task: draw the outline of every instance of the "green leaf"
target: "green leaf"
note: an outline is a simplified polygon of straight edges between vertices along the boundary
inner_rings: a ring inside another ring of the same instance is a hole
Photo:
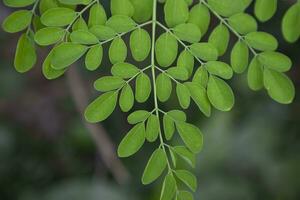
[[[282,30],[284,38],[289,42],[294,42],[298,40],[300,36],[300,29],[297,27],[300,27],[300,3],[295,3],[297,4],[292,5],[285,14],[282,21]]]
[[[205,116],[209,117],[211,114],[211,106],[209,100],[208,100],[205,88],[204,88],[199,84],[197,84],[192,82],[188,82],[184,84],[189,88],[190,94],[193,100],[197,105],[200,110]]]
[[[200,130],[195,126],[189,123],[176,121],[176,126],[180,136],[185,144],[193,153],[197,153],[201,151],[203,144],[203,136]]]
[[[239,41],[237,42],[236,42],[231,52],[231,55],[230,59],[231,61],[231,65],[233,69],[236,73],[243,73],[246,69],[248,65],[249,57],[249,51],[248,47],[244,42],[240,41]]]
[[[125,82],[122,78],[115,76],[105,76],[98,79],[94,82],[94,88],[98,91],[105,92],[115,90],[121,88],[125,83]]]
[[[179,191],[177,197],[177,199],[175,200],[194,200],[193,196],[190,192],[186,191]]]
[[[44,25],[49,26],[64,26],[68,25],[75,19],[76,15],[77,15],[75,11],[69,8],[66,8],[60,7],[58,8],[52,8],[46,11],[41,17],[41,21]]]
[[[30,25],[32,17],[32,13],[30,11],[26,10],[18,10],[20,11],[16,11],[9,15],[3,22],[2,26],[4,31],[11,33],[15,33],[21,31],[25,29]]]
[[[283,54],[278,52],[268,51],[267,51],[259,54],[258,59],[263,65],[271,69],[281,72],[285,72],[291,69],[292,63],[290,59],[290,58]]]
[[[61,44],[57,46],[53,49],[53,53],[51,61],[51,63],[54,69],[58,69],[57,70],[65,68],[69,66],[75,62],[81,57],[84,55],[88,48],[85,46],[79,44],[67,43],[61,43]]]
[[[243,35],[252,32],[257,31],[257,23],[255,19],[255,18],[248,14],[244,13],[239,13],[230,17],[228,20],[229,25],[233,28],[239,33]]]
[[[83,19],[81,15],[74,23],[72,26],[72,31],[83,30],[88,31],[88,26],[84,19]]]
[[[276,101],[282,104],[290,104],[293,100],[295,96],[295,88],[291,80],[285,74],[272,70],[265,69],[264,72],[264,85],[267,90],[270,97]]]
[[[165,20],[168,27],[174,27],[179,24],[184,23],[188,20],[189,15],[189,11],[187,3],[186,4],[185,0],[166,0],[165,7],[164,5]]]
[[[207,61],[212,61],[217,60],[218,56],[218,51],[216,47],[213,44],[209,43],[201,42],[203,43],[195,43],[190,46],[190,48],[194,55],[202,60]]]
[[[58,70],[54,70],[56,69],[52,68],[51,63],[52,52],[51,51],[45,59],[42,66],[42,70],[43,74],[48,80],[52,80],[57,78],[61,76],[65,73],[66,69]]]
[[[40,45],[45,46],[49,45],[54,44],[62,40],[62,39],[65,34],[65,30],[61,28],[55,27],[47,27],[41,29],[35,33],[35,37],[34,38],[36,42]]]
[[[149,111],[142,110],[138,110],[132,113],[128,116],[127,120],[129,124],[134,124],[145,121],[150,115],[152,113],[147,112]]]
[[[136,0],[130,0],[134,8],[134,11],[133,18],[136,22],[141,23],[146,22],[146,21],[151,19],[152,16],[153,0],[142,0],[144,1]]]
[[[136,87],[135,94],[137,102],[142,103],[146,101],[149,97],[151,93],[151,82],[149,78],[146,74],[142,72],[142,73],[137,76],[136,83]]]
[[[177,60],[177,67],[182,67],[186,69],[187,69],[189,76],[190,77],[192,75],[194,67],[194,56],[187,50],[185,50],[181,52]]]
[[[207,70],[210,74],[218,76],[224,79],[231,79],[233,75],[233,72],[231,67],[226,63],[219,61],[210,61],[206,63],[205,66]]]
[[[128,84],[126,84],[122,89],[120,96],[119,103],[120,107],[123,112],[127,112],[133,107],[134,103],[134,96],[133,91],[130,85]]]
[[[196,164],[194,163],[196,163],[196,159],[195,154],[194,154],[187,149],[186,147],[182,146],[177,146],[171,149],[173,150],[173,151],[183,159],[192,167],[194,168]]]
[[[25,7],[30,5],[34,3],[37,0],[3,0],[3,2],[6,6],[13,7],[17,7],[15,8],[21,7]]]
[[[150,52],[151,48],[151,39],[149,34],[146,30],[139,28],[131,33],[130,40],[130,47],[132,54],[132,55],[135,60],[140,62],[141,61],[145,60],[148,56]]]
[[[143,145],[145,141],[145,128],[144,123],[139,123],[132,128],[123,139],[119,145],[118,148],[118,156],[121,157],[128,157],[136,153]]]
[[[139,73],[140,70],[135,66],[132,64],[124,62],[120,62],[115,64],[114,64],[112,68],[111,67],[111,72],[114,76],[118,76],[124,79],[128,79],[131,78]]]
[[[48,10],[52,8],[55,8],[59,6],[59,2],[55,0],[41,0],[39,3],[39,10],[41,15],[47,11]]]
[[[161,192],[160,200],[173,200],[174,197],[176,192],[176,181],[172,174],[173,173],[168,173],[165,178],[163,184]]]
[[[99,41],[97,37],[88,31],[86,30],[77,30],[75,31],[70,34],[70,38],[73,43],[83,44],[84,45],[88,45],[97,44]]]
[[[135,10],[132,4],[129,0],[111,0],[111,11],[112,15],[125,15],[131,17],[133,16]]]
[[[172,84],[171,80],[166,74],[162,73],[158,75],[156,79],[156,87],[158,99],[162,102],[166,102],[169,98],[171,94],[172,90]]]
[[[212,76],[210,76],[207,88],[207,92],[208,98],[213,106],[217,109],[221,111],[227,111],[231,110],[234,104],[234,95],[232,90],[228,84],[226,82],[219,78]]]
[[[169,33],[162,33],[156,41],[155,47],[156,59],[158,63],[161,67],[169,67],[175,60],[177,56],[178,50],[178,43],[176,39]]]
[[[95,123],[100,122],[106,119],[111,115],[114,110],[116,106],[117,101],[118,93],[114,91],[110,92],[108,92],[101,95],[88,106],[85,111],[85,117],[87,121],[91,123]]]
[[[176,170],[175,173],[176,176],[183,182],[193,191],[195,192],[197,188],[197,180],[195,176],[191,173],[189,171],[183,170]]]
[[[203,87],[206,88],[208,81],[208,73],[206,69],[204,67],[200,66],[195,73],[192,81],[194,83],[201,84],[199,85]]]
[[[166,113],[173,119],[171,120],[177,121],[181,121],[185,122],[186,120],[186,116],[184,112],[179,110],[172,110]]]
[[[248,33],[245,37],[246,42],[252,47],[258,50],[263,51],[272,51],[277,49],[278,45],[278,43],[275,37],[268,33],[264,32],[250,32],[252,33]]]
[[[93,26],[88,30],[92,33],[100,40],[102,41],[114,38],[117,34],[117,32],[111,28],[107,26],[101,25],[97,25]]]
[[[147,121],[146,130],[146,138],[149,142],[153,142],[158,138],[159,134],[160,125],[159,120],[157,116],[152,114],[148,119]]]
[[[184,24],[180,24],[174,27],[173,31],[174,33],[180,40],[185,41],[191,43],[195,43],[199,41],[200,41],[201,37],[202,36],[201,31],[197,26],[197,25],[190,23],[182,23]]]
[[[187,109],[189,107],[190,103],[190,94],[189,90],[184,84],[178,83],[177,82],[176,91],[177,95],[180,105],[183,109]]]
[[[178,67],[172,67],[170,68],[166,71],[169,75],[178,80],[184,81],[188,79],[189,77],[188,70],[186,68]]]
[[[88,51],[85,58],[85,65],[88,70],[93,71],[97,69],[101,64],[103,56],[103,48],[101,44],[98,44],[98,45],[91,47]]]
[[[167,114],[166,113],[163,117],[163,123],[164,133],[167,140],[173,139],[172,138],[174,134],[175,129],[175,125],[173,119]]]
[[[111,17],[110,17],[106,23],[106,27],[107,26],[111,28],[117,32],[120,33],[131,31],[136,25],[136,24],[130,17],[123,15],[115,15]]]
[[[210,18],[210,13],[208,9],[205,5],[199,3],[192,7],[190,11],[189,16],[188,22],[197,25],[200,30],[203,36],[207,31],[210,23],[211,16]]]
[[[212,44],[217,48],[219,57],[220,56],[222,55],[226,52],[229,42],[230,36],[228,28],[225,25],[221,24],[214,29],[209,37],[209,38],[208,42]]]
[[[145,185],[149,184],[156,180],[162,173],[165,169],[167,165],[167,157],[163,149],[159,148],[158,149],[154,151],[149,160],[143,174],[142,179],[142,183]]]
[[[272,18],[272,16],[276,13],[277,7],[277,0],[257,0],[255,1],[254,12],[256,17],[262,22],[268,21],[268,20]]]
[[[90,8],[88,23],[89,27],[91,27],[97,25],[103,25],[105,24],[107,20],[107,16],[105,10],[101,4],[97,3]]]
[[[59,2],[67,5],[77,5],[80,4],[87,5],[93,0],[59,0]]]
[[[127,56],[127,47],[123,39],[119,37],[117,38],[115,38],[112,42],[109,49],[109,58],[111,63],[114,64],[121,62],[124,62]]]
[[[208,0],[208,3],[212,8],[215,11],[219,14],[225,17],[229,17],[237,13],[243,12],[250,4],[252,0],[221,0],[223,1],[217,0]]]
[[[34,43],[31,38],[27,35],[26,34],[22,34],[18,41],[18,42],[15,55],[14,64],[16,70],[21,73],[24,73],[30,70],[34,65],[36,63],[37,57],[35,48]]]
[[[253,58],[249,66],[248,72],[247,75],[248,84],[250,88],[251,89],[255,91],[259,90],[263,88],[263,68],[261,64],[258,60],[256,56],[255,58]]]

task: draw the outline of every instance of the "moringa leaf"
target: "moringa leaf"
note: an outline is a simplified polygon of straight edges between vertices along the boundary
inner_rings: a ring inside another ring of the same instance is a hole
[[[195,43],[190,46],[190,48],[194,55],[202,60],[207,61],[212,61],[217,60],[218,56],[218,51],[216,47],[213,44],[209,43],[202,42],[200,43]]]
[[[3,0],[3,3],[7,6],[16,8],[21,7],[25,7],[30,5],[34,3],[37,0]]]
[[[197,25],[200,30],[203,36],[207,31],[210,23],[211,16],[210,18],[210,13],[207,7],[202,4],[198,3],[200,4],[197,4],[191,8],[189,15],[188,23],[192,23],[196,25]]]
[[[88,22],[89,27],[95,26],[98,25],[105,25],[105,24],[107,20],[107,16],[105,10],[101,4],[97,3],[90,8]]]
[[[259,90],[263,88],[263,67],[262,65],[258,60],[256,56],[255,58],[253,58],[249,66],[248,72],[247,74],[248,84],[250,88],[251,89],[255,91]]]
[[[111,69],[111,73],[115,76],[118,76],[124,79],[128,79],[133,77],[137,75],[140,71],[137,67],[132,64],[124,62],[121,62],[114,64]]]
[[[257,31],[257,23],[255,19],[255,18],[248,14],[244,13],[239,13],[234,15],[229,18],[228,17],[228,22],[231,27],[233,28],[239,33],[243,35],[244,35],[251,32]]]
[[[93,26],[88,30],[92,33],[100,40],[102,40],[102,41],[114,38],[117,34],[117,32],[111,28],[107,26],[101,25],[96,25],[94,26]]]
[[[182,51],[178,57],[177,61],[177,65],[178,67],[182,67],[186,69],[187,69],[189,77],[192,75],[194,67],[194,56],[187,50],[183,50],[185,51]]]
[[[134,96],[133,91],[130,85],[128,84],[127,84],[122,88],[119,100],[119,104],[121,109],[123,112],[127,112],[133,107],[134,103]]]
[[[112,42],[109,49],[109,58],[111,63],[114,64],[121,62],[124,62],[127,56],[127,47],[124,41],[121,37],[117,37],[119,38],[115,38]]]
[[[132,17],[134,13],[135,10],[130,0],[111,0],[111,7],[110,7],[112,15],[122,15]]]
[[[186,170],[176,170],[175,173],[176,176],[183,182],[193,191],[195,192],[197,188],[197,180],[195,176],[193,174]]]
[[[277,9],[277,0],[257,0],[255,1],[254,12],[256,17],[262,22],[268,21],[275,13]]]
[[[164,67],[169,67],[175,60],[177,56],[178,52],[178,43],[176,39],[169,33],[163,33],[163,34],[159,36],[160,37],[156,40],[155,47],[155,52],[157,63],[158,61],[159,66]]]
[[[190,192],[186,191],[179,191],[177,195],[177,199],[175,200],[194,200],[193,196]]]
[[[172,77],[178,80],[182,80],[183,81],[187,80],[189,76],[188,74],[188,70],[186,68],[178,67],[172,67],[170,68],[166,71],[168,75],[169,74]]]
[[[213,9],[215,11],[219,14],[225,17],[229,17],[237,13],[243,12],[250,4],[252,0],[221,0],[223,1],[217,0],[208,0],[208,3]]]
[[[146,130],[146,139],[150,142],[154,142],[158,137],[159,136],[160,124],[159,120],[157,116],[152,114],[152,116],[151,114],[147,121]]]
[[[137,76],[136,83],[136,87],[135,94],[137,102],[142,103],[146,101],[149,97],[150,96],[152,87],[151,86],[151,82],[149,78],[146,74],[142,72],[142,73]]]
[[[37,43],[42,46],[45,46],[57,43],[57,42],[61,41],[65,34],[65,30],[61,28],[57,27],[45,27],[47,28],[43,28],[36,32],[34,38]]]
[[[73,43],[85,45],[91,45],[99,43],[99,42],[98,38],[87,30],[75,30],[77,31],[73,31],[70,35],[70,39]]]
[[[163,117],[163,123],[164,133],[167,140],[173,139],[172,138],[174,134],[175,128],[175,124],[172,118],[167,114],[166,113]]]
[[[203,87],[206,88],[208,81],[208,73],[206,69],[204,67],[200,66],[197,70],[194,75],[193,80],[192,82],[198,84]]]
[[[146,59],[148,56],[150,52],[151,48],[151,39],[149,34],[146,30],[139,28],[131,33],[130,40],[130,47],[132,54],[132,55],[135,60],[140,62]]]
[[[196,159],[195,154],[188,150],[186,147],[182,146],[174,146],[176,147],[172,148],[173,151],[188,163],[191,167],[195,168]]]
[[[121,88],[125,83],[125,82],[122,78],[115,76],[105,76],[98,79],[94,82],[94,88],[98,91],[105,92],[115,90]]]
[[[134,8],[134,13],[132,17],[135,21],[139,23],[146,22],[146,21],[151,19],[152,16],[153,0],[142,0],[144,1],[136,0],[130,0]]]
[[[163,184],[161,192],[160,200],[172,200],[176,193],[177,188],[176,187],[176,181],[173,175],[171,174],[173,173],[168,173],[165,178]]]
[[[219,57],[220,56],[222,55],[226,52],[229,42],[230,36],[228,28],[225,25],[221,24],[214,28],[214,29],[209,37],[209,38],[208,42],[215,46],[217,48]]]
[[[77,14],[76,13],[75,11],[69,8],[58,7],[56,8],[52,8],[46,11],[41,17],[41,21],[44,25],[52,27],[52,26],[56,26],[60,27],[68,25],[75,19]]]
[[[233,75],[233,72],[231,67],[226,63],[219,61],[208,61],[205,65],[205,67],[210,74],[218,76],[224,79],[231,79]]]
[[[230,58],[232,69],[237,73],[243,73],[246,69],[248,65],[249,59],[249,51],[248,47],[245,43],[241,41],[237,41],[234,46],[231,52],[231,56]]]
[[[187,109],[189,107],[190,103],[190,94],[189,90],[184,84],[178,83],[177,82],[176,91],[176,92],[180,106],[184,109]]]
[[[158,99],[162,102],[166,102],[169,98],[171,94],[172,90],[172,84],[171,79],[164,73],[162,73],[158,75],[156,79],[156,85],[157,95]]]
[[[88,70],[93,71],[97,69],[101,64],[103,56],[103,48],[101,44],[98,44],[98,45],[91,47],[88,51],[85,58],[85,65]]]
[[[199,41],[200,41],[201,37],[202,36],[201,31],[197,26],[197,25],[190,23],[182,23],[184,24],[180,24],[174,27],[173,30],[174,33],[180,40],[185,41],[191,43],[195,43]]]
[[[121,33],[131,31],[136,25],[136,23],[129,17],[125,15],[115,15],[111,17],[110,17],[106,23],[106,27],[107,26],[111,28],[117,32],[117,33]]]
[[[166,2],[164,8],[165,20],[168,27],[174,27],[177,25],[184,23],[188,20],[189,16],[189,12],[188,5],[185,1],[186,0],[166,0]]]
[[[258,50],[265,51],[273,51],[277,49],[278,45],[278,43],[275,37],[268,33],[264,32],[250,32],[252,33],[248,33],[245,37],[246,42],[252,47]]]
[[[300,27],[300,4],[299,2],[291,6],[285,14],[282,21],[282,32],[285,39],[289,42],[294,42],[298,40],[300,36],[300,29],[297,27]]]
[[[258,59],[264,66],[277,71],[281,72],[285,72],[291,69],[292,63],[290,59],[290,58],[283,54],[278,52],[268,51],[267,51],[259,54]]]
[[[18,10],[20,11],[16,11],[9,15],[3,22],[2,26],[4,31],[8,32],[9,33],[14,33],[19,32],[25,29],[31,24],[32,16],[32,12],[31,12],[28,10]]]
[[[145,121],[151,114],[150,112],[143,110],[138,110],[132,113],[128,116],[127,121],[131,124],[137,124],[137,123]]]
[[[47,78],[48,80],[52,80],[57,78],[61,76],[65,73],[66,69],[58,70],[57,70],[53,68],[52,69],[51,63],[51,59],[52,53],[50,50],[50,52],[46,58],[45,59],[42,66],[42,72],[46,79]]]

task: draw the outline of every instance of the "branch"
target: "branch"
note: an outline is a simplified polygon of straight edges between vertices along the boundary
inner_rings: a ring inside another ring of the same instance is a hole
[[[95,143],[98,150],[98,152],[101,156],[106,167],[110,170],[114,177],[116,181],[120,184],[124,184],[129,178],[129,174],[121,162],[118,158],[115,152],[116,152],[115,148],[106,131],[101,124],[91,124],[85,121],[84,117],[82,120],[86,128],[89,132]],[[76,105],[78,111],[83,115],[85,109],[88,104],[88,96],[86,87],[81,77],[77,70],[75,64],[68,69],[66,73],[68,82],[70,89],[70,91]]]

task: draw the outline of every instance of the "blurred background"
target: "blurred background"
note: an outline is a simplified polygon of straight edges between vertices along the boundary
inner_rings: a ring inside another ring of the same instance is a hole
[[[158,144],[147,144],[133,157],[120,160],[115,158],[111,152],[130,128],[126,121],[127,114],[117,109],[110,118],[101,124],[91,125],[84,124],[80,111],[86,100],[91,100],[98,95],[92,88],[93,81],[98,77],[109,74],[109,62],[105,59],[100,69],[95,72],[88,72],[81,61],[65,76],[53,81],[46,80],[41,73],[41,64],[47,51],[39,49],[39,61],[32,71],[24,75],[17,73],[13,66],[14,51],[19,34],[8,34],[0,30],[0,200],[7,200],[97,200],[157,200],[159,196],[161,180],[149,186],[142,186],[140,179],[148,158]],[[214,110],[211,118],[205,118],[193,104],[187,111],[188,119],[202,129],[205,137],[204,150],[198,155],[196,173],[199,184],[195,199],[214,200],[300,200],[300,102],[299,94],[291,105],[281,105],[271,100],[264,91],[254,92],[248,88],[245,74],[236,76],[230,83],[236,95],[236,105],[232,111],[225,113]],[[288,55],[294,62],[293,69],[288,73],[295,85],[298,95],[300,91],[300,43],[288,44],[283,40],[280,29],[281,19],[284,13],[293,1],[279,1],[278,11],[275,17],[267,23],[260,24],[259,29],[268,31],[278,38],[281,51]],[[163,106],[166,111],[179,106],[174,94],[172,99]],[[0,22],[12,11],[0,3]],[[152,109],[154,104],[150,100],[148,104],[136,105],[135,109],[141,108]],[[211,28],[219,23],[214,17]],[[110,1],[106,0],[104,4],[108,11]],[[228,52],[221,60],[229,61]],[[237,39],[232,37],[231,46]],[[178,138],[174,141],[175,145],[180,142]],[[81,88],[86,94],[80,94]],[[249,12],[253,10],[251,5]],[[207,34],[203,40],[207,40]]]

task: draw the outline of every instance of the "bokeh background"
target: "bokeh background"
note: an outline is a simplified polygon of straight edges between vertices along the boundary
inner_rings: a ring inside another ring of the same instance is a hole
[[[130,127],[126,122],[127,113],[122,113],[118,107],[110,118],[96,127],[96,137],[90,133],[91,127],[83,123],[80,112],[80,102],[76,104],[74,97],[78,88],[78,75],[86,89],[84,97],[90,100],[97,95],[92,88],[92,82],[100,76],[108,74],[110,65],[106,59],[99,70],[95,72],[88,72],[84,69],[82,61],[73,67],[76,71],[54,81],[48,81],[41,75],[41,64],[47,50],[39,50],[40,58],[35,68],[25,75],[19,74],[13,69],[13,58],[18,34],[8,34],[0,30],[0,200],[7,200],[97,200],[157,200],[160,190],[161,180],[147,187],[142,186],[140,180],[144,167],[156,144],[148,144],[133,157],[112,163],[119,166],[107,167],[107,161],[99,151],[99,140],[104,134],[109,136],[110,142],[106,153],[109,153],[110,145],[116,146]],[[205,118],[193,104],[187,111],[188,119],[202,128],[205,138],[204,150],[198,155],[196,172],[199,184],[195,199],[212,200],[300,200],[300,101],[299,97],[300,87],[300,43],[288,44],[283,40],[280,30],[281,19],[284,13],[293,2],[280,0],[276,16],[267,23],[259,24],[259,29],[268,31],[278,38],[281,51],[288,55],[294,62],[293,68],[289,74],[296,86],[297,94],[294,102],[290,105],[281,105],[271,100],[264,91],[254,92],[247,87],[246,75],[237,75],[230,83],[236,95],[236,104],[232,111],[225,113],[214,110],[211,118]],[[0,3],[0,22],[12,11]],[[179,106],[174,94],[173,98],[163,107],[167,110]],[[153,104],[150,99],[148,104],[138,105],[134,108],[152,108]],[[110,0],[102,1],[108,11]],[[211,29],[218,23],[214,18]],[[221,59],[228,61],[228,53]],[[231,45],[237,40],[233,37],[231,41]],[[175,139],[174,144],[180,142]],[[251,5],[249,12],[253,10]]]

